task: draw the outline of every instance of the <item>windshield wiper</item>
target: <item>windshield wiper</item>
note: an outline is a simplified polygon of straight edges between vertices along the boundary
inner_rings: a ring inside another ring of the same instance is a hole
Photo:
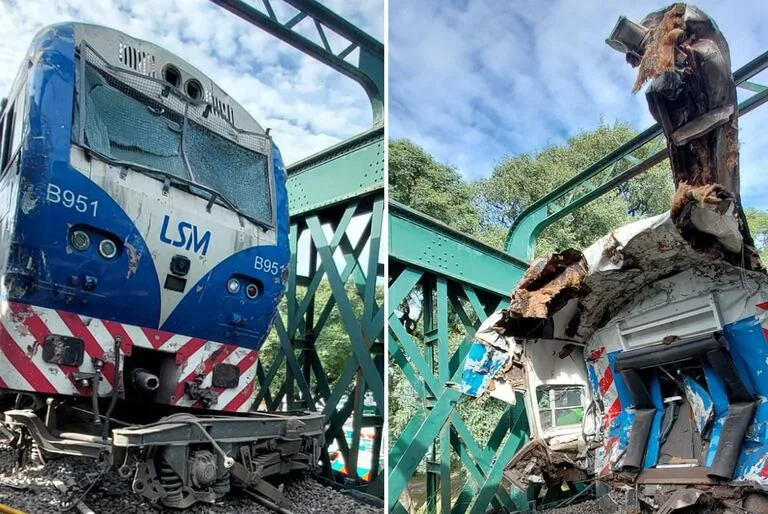
[[[218,198],[225,207],[233,211],[266,230],[271,228],[269,225],[244,213],[237,205],[217,190],[182,177],[180,177],[169,172],[110,157],[103,154],[86,146],[85,149],[89,152],[97,156],[110,164],[118,166],[123,166],[151,176],[163,178],[164,188],[165,190],[172,185],[178,188],[178,183],[186,185],[190,194],[197,194],[192,190],[196,189],[204,191],[210,195],[205,211],[210,212],[213,205]]]

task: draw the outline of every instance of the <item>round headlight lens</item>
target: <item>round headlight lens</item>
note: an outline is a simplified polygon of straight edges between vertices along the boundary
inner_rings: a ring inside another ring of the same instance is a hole
[[[103,239],[99,244],[99,252],[101,256],[107,259],[113,258],[117,253],[117,248],[115,244],[112,240],[108,239]]]
[[[87,233],[81,230],[76,230],[71,233],[70,239],[70,243],[75,249],[79,251],[83,251],[87,250],[90,245],[90,239]]]
[[[232,294],[236,294],[240,289],[240,285],[239,281],[235,278],[230,278],[228,282],[227,283],[227,290]]]
[[[246,288],[246,296],[251,299],[253,299],[257,297],[259,293],[258,285],[254,284],[249,284]]]

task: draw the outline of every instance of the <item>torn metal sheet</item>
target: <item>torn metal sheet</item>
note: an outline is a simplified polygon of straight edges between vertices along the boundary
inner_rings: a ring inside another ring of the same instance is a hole
[[[503,311],[498,311],[493,313],[481,323],[474,336],[474,340],[505,352],[514,352],[516,345],[514,338],[502,333],[496,327],[503,316]]]
[[[711,235],[727,250],[732,253],[739,253],[742,247],[743,240],[735,213],[735,200],[732,194],[727,192],[721,187],[717,185],[694,187],[683,184],[677,189],[671,214],[681,232],[685,236],[687,230],[696,230],[701,233]],[[690,240],[695,240],[695,235],[691,234]]]
[[[701,496],[705,494],[704,491],[694,488],[677,489],[669,498],[666,502],[659,507],[658,514],[668,514],[681,509],[697,505]]]
[[[503,311],[497,311],[489,316],[480,326],[475,334],[473,343],[470,349],[462,376],[462,381],[460,387],[463,393],[476,397],[481,396],[488,388],[493,378],[501,371],[503,366],[517,350],[517,346],[513,337],[504,334],[496,328],[503,315]]]
[[[574,341],[583,342],[660,279],[688,270],[696,277],[742,276],[756,283],[764,282],[765,274],[755,271],[745,271],[738,264],[725,261],[722,252],[699,251],[683,237],[668,212],[620,227],[603,237],[579,254],[578,260],[570,250],[571,264],[559,267],[561,273],[545,275],[536,270],[537,275],[546,278],[555,277],[553,287],[566,287],[569,302],[551,301],[556,295],[549,296],[549,301],[534,304],[530,300],[534,298],[531,291],[522,287],[539,287],[533,291],[545,289],[533,281],[523,282],[513,294],[513,298],[525,298],[529,303],[514,302],[503,313],[496,328],[509,335],[521,338],[547,337],[550,333],[559,334]],[[575,275],[568,275],[569,279],[564,282],[563,277],[572,270],[569,266],[575,263],[586,272],[577,287]],[[540,325],[550,327],[548,332],[530,330],[530,326],[519,321],[534,319]],[[562,262],[557,255],[532,266],[539,270],[545,268],[547,262]],[[529,318],[521,315],[533,313],[544,318]]]
[[[516,484],[525,486],[532,483],[545,484],[549,487],[559,486],[567,482],[584,480],[587,476],[586,469],[578,464],[575,452],[554,451],[547,442],[540,439],[533,439],[528,443],[511,459],[506,468],[505,476]]]
[[[585,340],[597,329],[605,325],[607,321],[618,314],[625,306],[649,290],[650,286],[661,279],[689,270],[693,277],[717,280],[721,276],[744,276],[758,282],[766,282],[764,273],[745,271],[738,266],[723,260],[721,253],[702,252],[692,247],[679,233],[668,212],[660,215],[620,227],[591,246],[584,251],[589,270],[584,282],[585,291],[580,302],[581,309],[575,340]]]
[[[661,126],[666,137],[675,186],[678,191],[674,204],[689,196],[686,190],[714,186],[732,198],[733,209],[725,226],[716,220],[708,220],[707,211],[702,211],[703,219],[695,220],[684,234],[687,240],[695,242],[700,234],[713,235],[726,251],[736,255],[742,254],[746,269],[761,269],[759,258],[748,230],[740,199],[738,121],[736,85],[732,76],[729,47],[725,38],[711,18],[695,6],[678,3],[647,15],[639,24],[622,17],[606,42],[613,48],[625,54],[628,62],[639,70],[633,91],[638,92],[646,82],[650,82],[645,94],[651,115]],[[734,223],[740,237],[731,236]],[[697,234],[693,227],[704,229]],[[673,219],[678,222],[674,206]],[[728,235],[712,234],[713,230]]]
[[[509,357],[508,353],[486,345],[481,342],[475,341],[470,349],[462,376],[460,388],[461,392],[470,396],[479,397],[485,392],[494,376],[501,370],[503,364],[507,361]]]
[[[706,428],[712,420],[714,415],[714,411],[713,402],[707,390],[692,378],[682,373],[681,377],[684,384],[686,398],[690,406],[695,428],[699,434],[703,434]]]

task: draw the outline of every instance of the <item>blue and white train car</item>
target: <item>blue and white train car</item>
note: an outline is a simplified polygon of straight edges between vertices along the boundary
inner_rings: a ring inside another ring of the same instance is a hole
[[[586,274],[577,289],[555,272],[530,287],[538,296],[513,293],[513,305],[526,307],[525,298],[548,310],[546,318],[523,317],[511,308],[506,318],[495,312],[478,330],[462,376],[461,390],[471,396],[489,395],[512,404],[522,398],[532,439],[506,471],[514,487],[548,488],[550,500],[575,482],[596,483],[598,494],[610,493],[624,502],[667,513],[686,506],[697,512],[716,512],[724,503],[747,512],[766,512],[768,500],[768,277],[764,272],[750,271],[719,259],[716,253],[696,250],[683,238],[668,212],[619,227],[584,250],[568,269],[582,268]],[[545,265],[561,266],[562,255],[555,260],[535,262],[521,281],[532,284]],[[542,458],[533,470],[524,467]],[[504,327],[503,336],[492,328]]]
[[[279,490],[262,479],[296,470],[316,470],[324,440],[323,414],[280,415],[251,412],[259,349],[274,320],[285,287],[289,262],[286,178],[280,154],[265,129],[203,73],[162,48],[104,27],[67,23],[46,28],[36,36],[0,112],[0,386],[5,402],[0,429],[23,455],[74,455],[94,458],[132,481],[133,491],[151,501],[178,508],[222,497],[234,484],[280,505],[286,501]]]
[[[160,404],[243,412],[250,409],[258,351],[273,322],[286,283],[289,254],[287,238],[288,214],[284,168],[280,153],[265,129],[202,72],[160,47],[103,27],[67,22],[43,29],[35,38],[0,113],[0,275],[3,279],[0,312],[0,387],[10,391],[77,396],[109,396],[116,386],[127,399],[134,393]]]

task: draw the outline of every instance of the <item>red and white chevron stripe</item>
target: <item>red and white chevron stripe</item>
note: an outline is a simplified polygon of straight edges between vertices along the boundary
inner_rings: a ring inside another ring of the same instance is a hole
[[[610,427],[613,422],[620,413],[622,409],[606,349],[604,346],[600,346],[589,354],[586,360],[597,378],[599,388],[597,392],[602,400],[603,409],[602,413],[603,419],[602,428],[605,443],[603,447],[598,449],[595,454],[595,471],[599,477],[612,473],[612,466],[620,457],[618,437],[609,437]]]
[[[603,428],[607,429],[615,419],[621,412],[622,407],[618,396],[618,392],[615,385],[613,373],[609,363],[605,347],[601,347],[592,352],[587,359],[590,365],[593,369],[598,380],[598,385],[599,389],[598,393],[602,400],[603,408]]]
[[[13,302],[1,301],[0,306],[0,352],[4,358],[0,364],[0,388],[49,394],[74,395],[90,395],[90,390],[81,388],[72,377],[75,372],[94,372],[91,358],[99,358],[106,362],[98,392],[101,397],[111,394],[115,359],[113,347],[115,338],[121,336],[121,354],[130,356],[134,346],[162,352],[175,354],[175,361],[178,366],[178,384],[168,403],[174,405],[203,408],[202,403],[192,401],[185,393],[185,382],[194,380],[196,376],[203,376],[201,387],[211,387],[213,369],[216,364],[225,363],[236,365],[240,370],[240,378],[237,387],[227,389],[212,387],[219,395],[217,403],[208,408],[220,411],[241,412],[249,410],[252,403],[258,351],[163,331],[81,316],[71,313]],[[51,364],[42,360],[42,341],[50,334],[75,337],[84,341],[86,357],[82,365],[78,367]]]
[[[757,317],[761,324],[762,328],[767,340],[768,340],[768,302],[764,302],[756,305],[756,311]]]

